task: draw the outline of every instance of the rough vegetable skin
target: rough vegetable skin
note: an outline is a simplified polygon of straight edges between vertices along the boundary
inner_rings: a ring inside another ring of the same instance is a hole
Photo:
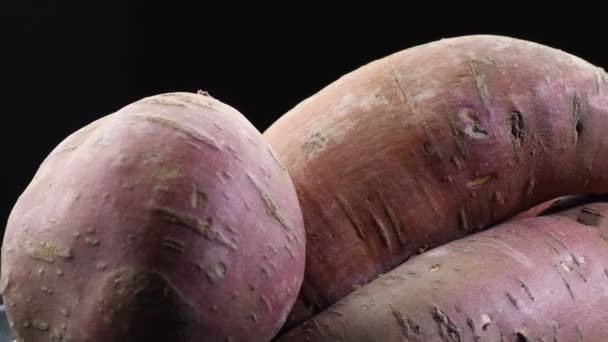
[[[30,184],[18,200],[9,218],[2,251],[2,279],[0,289],[5,300],[9,321],[18,341],[268,341],[283,323],[295,299],[303,277],[305,243],[302,218],[293,185],[287,173],[255,127],[234,109],[208,96],[186,93],[169,93],[142,99],[77,131],[56,147],[43,163]]]
[[[354,342],[431,341],[455,342],[460,341],[604,341],[608,331],[608,203],[594,203],[549,216],[524,219],[516,222],[509,222],[434,249],[412,259],[353,293],[282,337],[276,342],[299,342],[350,341]]]
[[[481,35],[447,39],[411,48],[371,63],[346,75],[289,111],[263,133],[288,169],[296,188],[304,217],[307,239],[306,273],[299,302],[290,319],[292,324],[317,312],[418,253],[491,226],[537,204],[567,194],[608,192],[608,138],[608,77],[603,70],[567,53],[534,43],[505,37]]]

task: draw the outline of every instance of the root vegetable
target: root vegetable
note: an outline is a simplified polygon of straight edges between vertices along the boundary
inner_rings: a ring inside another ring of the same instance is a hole
[[[357,288],[420,252],[489,227],[537,204],[564,195],[591,192],[608,192],[608,138],[608,77],[603,70],[565,52],[530,42],[500,36],[468,36],[443,40],[408,49],[369,64],[343,77],[295,107],[263,133],[288,169],[296,187],[303,213],[307,237],[306,274],[300,299],[291,321],[297,321],[323,309]]]
[[[270,339],[284,321],[295,299],[303,277],[305,239],[301,213],[291,179],[258,131],[236,110],[208,96],[185,93],[169,93],[143,99],[93,123],[71,135],[48,156],[25,191],[18,200],[10,216],[2,250],[2,292],[17,341],[257,341]]]
[[[412,259],[353,293],[282,337],[277,342],[292,342],[307,341],[316,342],[333,341],[371,342],[414,341],[604,341],[608,331],[608,253],[608,203],[595,203],[543,217],[530,218],[504,224],[436,248]]]

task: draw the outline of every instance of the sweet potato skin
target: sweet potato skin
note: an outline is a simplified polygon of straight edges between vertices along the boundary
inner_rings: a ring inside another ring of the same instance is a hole
[[[277,342],[322,341],[350,341],[354,342],[393,341],[604,341],[608,331],[608,314],[605,309],[608,302],[608,203],[593,203],[549,216],[532,218],[506,223],[450,243],[419,255],[351,294],[328,309],[280,338]]]
[[[343,77],[292,109],[271,126],[264,134],[290,172],[302,207],[307,237],[306,275],[298,305],[300,318],[291,317],[292,322],[311,315],[418,253],[501,222],[532,206],[562,195],[608,191],[608,165],[602,157],[608,155],[608,140],[604,138],[608,125],[608,77],[603,70],[567,53],[534,43],[499,36],[468,36],[443,40],[408,49],[369,64]]]
[[[296,296],[303,277],[305,243],[302,218],[291,179],[257,130],[236,110],[210,97],[186,93],[170,93],[143,99],[93,123],[70,136],[49,155],[17,202],[10,216],[2,250],[2,292],[17,341],[257,341],[270,339],[284,321]]]

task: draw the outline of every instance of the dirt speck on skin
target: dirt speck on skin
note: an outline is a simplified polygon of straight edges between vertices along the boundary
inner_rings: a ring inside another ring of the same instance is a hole
[[[100,245],[100,241],[98,239],[87,236],[87,237],[84,238],[84,242],[88,245],[91,246],[98,246]]]
[[[306,158],[311,158],[324,149],[327,143],[328,139],[319,132],[316,132],[310,136],[308,140],[302,145],[302,150]]]
[[[498,178],[496,174],[491,174],[478,178],[472,180],[467,183],[467,187],[472,188],[476,188],[494,181]]]
[[[29,256],[34,259],[44,261],[49,263],[53,263],[56,258],[62,258],[68,260],[73,258],[71,249],[57,246],[47,242],[40,242],[37,244],[29,241],[26,245],[26,251]]]
[[[31,323],[31,327],[37,330],[44,331],[48,331],[49,329],[49,324],[43,321],[36,319],[34,319]]]
[[[10,284],[10,273],[11,272],[7,271],[3,273],[0,279],[0,294],[4,294],[5,292],[8,288]]]

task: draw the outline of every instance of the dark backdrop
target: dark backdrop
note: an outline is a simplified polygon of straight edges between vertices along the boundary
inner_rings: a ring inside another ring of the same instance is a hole
[[[77,4],[60,1],[29,1],[0,4],[0,43],[2,132],[1,136],[3,188],[0,206],[0,234],[4,227],[11,208],[32,177],[43,158],[67,135],[88,123],[142,97],[164,92],[207,90],[215,97],[237,108],[261,130],[290,108],[340,76],[365,63],[405,48],[446,37],[478,33],[502,34],[532,40],[568,51],[601,66],[608,66],[607,21],[599,9],[570,5],[560,14],[546,12],[530,13],[529,9],[499,2],[486,3],[491,7],[484,15],[476,8],[446,7],[438,2],[428,4],[429,8],[391,7],[375,2],[350,3],[349,11],[310,6],[288,9],[267,6],[225,7],[202,1],[193,6],[167,1],[161,5],[143,1],[103,2],[81,1]],[[508,14],[505,7],[512,7]]]

